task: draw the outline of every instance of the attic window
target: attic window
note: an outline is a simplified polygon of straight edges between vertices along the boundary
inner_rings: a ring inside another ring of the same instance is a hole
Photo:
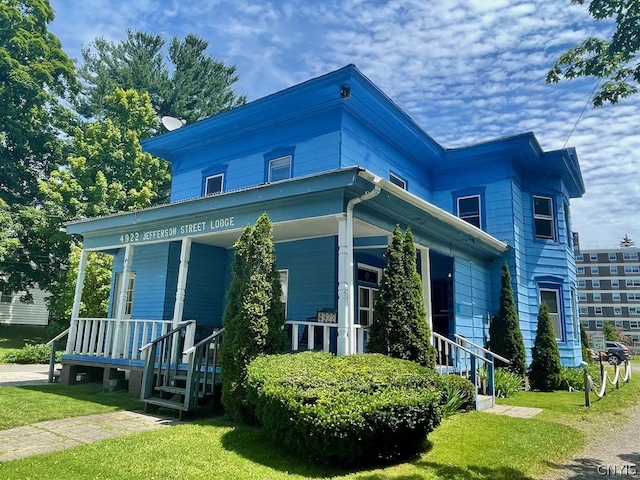
[[[224,174],[218,174],[216,175],[208,176],[205,181],[205,195],[210,195],[220,193],[223,191]]]
[[[471,196],[459,197],[457,200],[458,217],[479,228],[481,228],[480,195],[473,195]]]
[[[275,182],[291,178],[291,163],[292,157],[289,155],[283,157],[277,158],[269,161],[268,182]]]
[[[392,173],[390,173],[389,178],[391,183],[395,184],[401,188],[406,190],[406,181],[398,176]]]

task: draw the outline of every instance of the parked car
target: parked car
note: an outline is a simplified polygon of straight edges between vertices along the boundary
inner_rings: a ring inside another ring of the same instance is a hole
[[[627,346],[619,342],[606,341],[606,357],[609,363],[613,365],[617,365],[625,361],[629,360],[629,350]]]

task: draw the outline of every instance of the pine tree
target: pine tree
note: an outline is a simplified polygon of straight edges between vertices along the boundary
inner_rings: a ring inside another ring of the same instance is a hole
[[[504,365],[504,368],[513,373],[524,377],[526,372],[526,356],[524,342],[520,327],[518,314],[515,305],[511,283],[511,279],[507,263],[502,264],[501,277],[501,285],[499,309],[497,315],[493,317],[489,331],[490,334],[489,345],[490,350],[510,360],[509,364]],[[501,366],[502,362],[497,361],[497,364]]]
[[[375,321],[370,330],[368,350],[373,353],[382,353],[389,356],[413,361],[426,366],[435,367],[435,349],[430,343],[431,332],[426,319],[426,310],[424,305],[422,283],[416,267],[416,253],[413,236],[409,229],[404,236],[400,228],[396,226],[391,244],[386,251],[387,264],[382,274],[379,291],[375,303]]]
[[[257,221],[254,227],[247,226],[234,246],[235,256],[232,268],[233,276],[223,317],[223,323],[225,330],[221,351],[222,381],[222,402],[228,413],[250,423],[254,421],[254,416],[246,401],[246,390],[247,368],[250,362],[260,355],[282,352],[287,344],[283,327],[285,320],[283,306],[281,302],[281,288],[278,273],[275,267],[275,253],[272,237],[272,225],[267,215],[263,214]]]
[[[540,308],[538,318],[538,324],[534,344],[532,351],[532,361],[529,371],[529,381],[530,385],[533,390],[550,391],[557,389],[560,384],[561,376],[561,368],[560,355],[547,305],[543,303]]]

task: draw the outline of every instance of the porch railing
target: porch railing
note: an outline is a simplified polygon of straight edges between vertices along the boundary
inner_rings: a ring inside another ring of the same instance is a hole
[[[52,339],[45,344],[51,347],[48,374],[48,383],[53,383],[55,379],[56,375],[55,368],[57,347],[59,343],[64,337],[68,335],[70,328],[68,328],[60,333]]]
[[[186,384],[186,392],[184,402],[189,411],[197,407],[199,399],[213,396],[219,376],[218,367],[221,340],[223,339],[224,328],[220,328],[190,348],[185,349],[184,354],[188,360],[188,366]]]
[[[327,352],[332,351],[332,339],[337,338],[337,323],[326,323],[315,321],[288,321],[284,324],[291,327],[287,331],[291,348],[292,351],[307,350],[319,350]],[[366,346],[369,327],[356,324],[354,329],[355,333],[355,345],[357,353],[364,353]]]
[[[171,329],[172,320],[123,319],[102,318],[73,318],[69,329],[65,353],[106,358],[136,360],[144,360],[143,352],[140,347],[165,334]]]
[[[509,360],[494,353],[489,350],[474,343],[459,335],[453,335],[457,342],[434,332],[433,337],[437,355],[436,367],[439,373],[450,373],[465,376],[476,386],[476,409],[481,410],[494,406],[495,401],[494,358],[509,364]],[[478,371],[481,366],[486,366],[487,375],[485,384]],[[481,392],[485,393],[488,398],[488,404],[481,400]]]

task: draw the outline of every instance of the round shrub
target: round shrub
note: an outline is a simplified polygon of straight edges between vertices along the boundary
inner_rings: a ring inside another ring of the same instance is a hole
[[[437,388],[437,373],[414,363],[377,354],[367,354],[338,357],[322,352],[304,352],[300,353],[261,357],[253,361],[248,367],[247,399],[254,409],[256,417],[285,448],[293,450],[313,460],[345,464],[375,464],[409,456],[422,451],[426,437],[441,421],[440,393]]]

